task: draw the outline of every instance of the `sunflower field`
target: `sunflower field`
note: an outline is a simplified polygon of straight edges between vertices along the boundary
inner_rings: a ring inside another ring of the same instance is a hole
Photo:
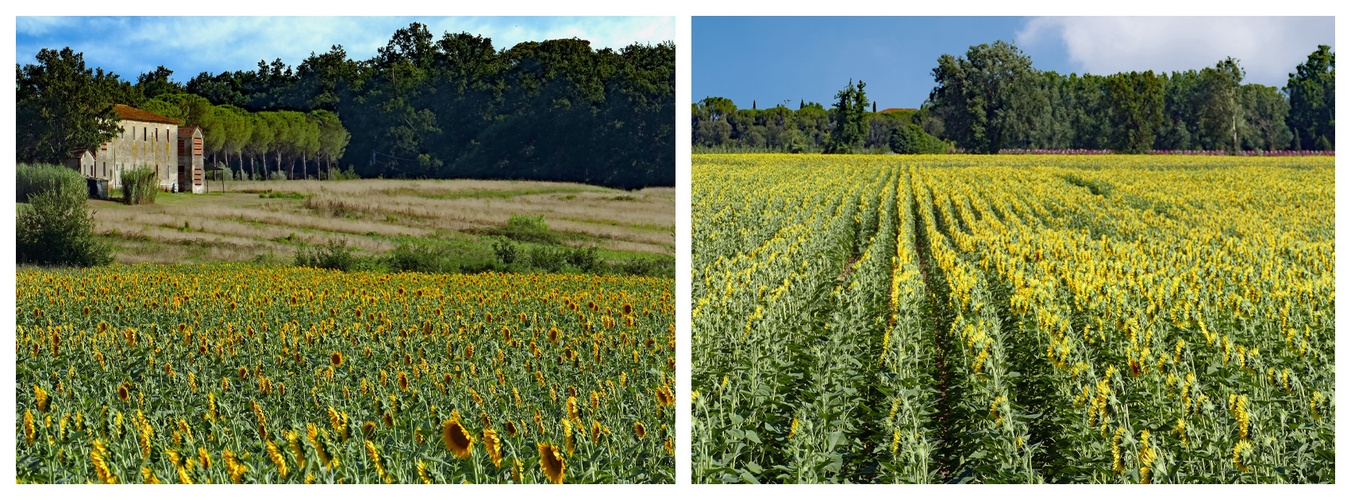
[[[135,265],[75,270],[19,269],[17,278],[16,379],[17,481],[56,483],[551,483],[673,482],[674,316],[671,279],[573,275],[451,275],[343,273],[323,270],[224,264],[200,266]]]
[[[1334,158],[1282,158],[1127,156],[964,156],[695,155],[692,174],[692,289],[693,477],[696,482],[1025,483],[1327,483],[1335,481]]]

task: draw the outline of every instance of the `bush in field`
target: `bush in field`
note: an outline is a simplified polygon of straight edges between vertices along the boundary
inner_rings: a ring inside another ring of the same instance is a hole
[[[128,205],[145,204],[154,204],[158,190],[158,177],[154,169],[146,166],[141,166],[121,172],[123,200]]]
[[[17,164],[16,173],[18,202],[28,202],[30,195],[49,190],[56,189],[67,183],[85,189],[85,179],[75,170],[58,165],[44,164],[24,164]]]
[[[61,265],[80,266],[103,265],[112,262],[111,249],[107,243],[99,241],[93,231],[93,214],[86,208],[87,190],[84,180],[76,174],[74,179],[62,174],[53,174],[51,178],[60,179],[49,187],[27,194],[29,205],[20,207],[18,216],[16,233],[18,262],[45,265]]]
[[[525,242],[548,244],[556,244],[560,242],[558,236],[550,231],[543,215],[531,216],[519,214],[512,214],[506,226],[492,230],[490,233]]]
[[[948,152],[950,146],[940,139],[925,132],[918,124],[907,124],[894,128],[889,143],[890,149],[899,154],[943,154]]]
[[[554,273],[569,272],[595,273],[600,271],[605,262],[600,258],[596,247],[574,248],[562,246],[542,246],[531,249],[528,253],[528,265],[542,271]]]
[[[518,259],[519,253],[518,247],[510,241],[493,242],[493,248],[496,255],[503,264],[513,264]]]
[[[621,274],[636,276],[673,276],[675,271],[675,257],[658,255],[650,257],[637,257],[620,261],[612,265],[614,271]]]
[[[345,244],[336,240],[330,240],[326,246],[318,247],[311,251],[304,249],[299,250],[296,255],[294,265],[301,267],[308,267],[333,269],[345,272],[359,269],[362,264],[360,258],[353,254]]]
[[[386,261],[391,271],[402,272],[445,273],[455,273],[461,269],[453,260],[448,247],[441,245],[414,243],[412,244],[402,244],[388,254]]]

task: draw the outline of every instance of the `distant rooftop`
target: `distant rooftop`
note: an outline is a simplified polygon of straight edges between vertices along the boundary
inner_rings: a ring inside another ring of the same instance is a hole
[[[114,104],[114,110],[121,119],[149,122],[180,125],[184,122],[176,119],[162,116],[130,106],[121,104]]]

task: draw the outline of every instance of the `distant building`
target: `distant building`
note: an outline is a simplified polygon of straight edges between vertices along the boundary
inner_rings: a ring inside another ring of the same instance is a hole
[[[200,127],[187,126],[179,128],[177,132],[178,182],[178,191],[183,192],[190,192],[199,194],[205,192],[205,183],[203,156],[203,137]]]
[[[202,135],[198,127],[184,127],[180,138],[180,120],[161,116],[126,105],[116,104],[113,109],[119,117],[120,133],[93,152],[82,151],[65,162],[66,166],[77,170],[86,177],[107,180],[109,189],[121,188],[121,172],[141,165],[155,170],[161,190],[202,192]]]

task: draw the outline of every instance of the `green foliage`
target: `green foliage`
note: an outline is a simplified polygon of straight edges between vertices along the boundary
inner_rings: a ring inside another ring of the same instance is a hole
[[[861,80],[856,84],[851,80],[849,84],[835,95],[837,100],[831,114],[836,125],[831,131],[824,152],[837,154],[846,153],[852,153],[859,149],[863,144],[865,124],[865,115],[868,103],[864,89],[865,83]]]
[[[944,154],[950,150],[950,146],[944,141],[927,133],[918,125],[912,124],[899,125],[893,129],[889,142],[889,146],[893,152],[900,154]]]
[[[59,51],[42,48],[36,56],[37,64],[27,64],[17,71],[16,100],[16,143],[17,157],[20,162],[60,163],[73,156],[71,151],[94,151],[100,144],[113,138],[120,130],[112,105],[124,99],[122,85],[115,74],[86,68],[82,53],[77,53],[67,47]]]
[[[340,168],[331,170],[326,176],[325,178],[329,180],[354,180],[362,178],[356,173],[354,166],[349,165],[346,171]]]
[[[1310,54],[1305,62],[1297,66],[1295,73],[1290,73],[1288,83],[1284,90],[1289,96],[1289,126],[1295,130],[1300,141],[1296,149],[1332,150],[1335,136],[1335,55],[1327,45],[1319,45],[1316,51]]]
[[[581,247],[577,248],[553,245],[534,247],[528,251],[526,263],[531,267],[545,272],[556,273],[574,272],[589,273],[600,273],[603,269],[604,261],[600,258],[596,247]]]
[[[520,214],[513,214],[505,226],[490,230],[489,234],[503,236],[517,241],[544,244],[557,244],[561,242],[558,235],[550,231],[543,215],[531,216]]]
[[[141,166],[123,171],[121,176],[123,200],[127,205],[154,204],[158,191],[158,177],[154,169],[147,166]]]
[[[29,205],[19,207],[16,233],[18,262],[45,265],[91,266],[109,264],[112,260],[111,246],[94,235],[93,213],[86,208],[87,190],[82,178],[77,180],[67,177],[28,195]]]
[[[1164,96],[1162,83],[1151,70],[1143,73],[1135,72],[1115,74],[1108,79],[1108,101],[1114,116],[1113,122],[1121,127],[1113,146],[1119,153],[1142,154],[1151,150],[1154,144],[1157,130],[1163,123]]]
[[[1200,81],[1199,85],[1201,104],[1198,109],[1198,125],[1200,134],[1212,144],[1234,151],[1239,151],[1239,123],[1244,114],[1239,95],[1245,73],[1237,59],[1230,57],[1217,63],[1215,67],[1203,69],[1200,73]]]
[[[384,258],[390,270],[397,272],[451,273],[460,272],[460,266],[456,263],[450,247],[422,242],[401,244]]]
[[[312,250],[303,248],[296,253],[294,265],[301,267],[310,267],[340,270],[344,272],[358,270],[369,266],[359,257],[352,253],[351,249],[346,246],[344,241],[330,240],[327,245],[313,248]]]
[[[616,273],[625,275],[658,277],[665,276],[674,276],[675,270],[675,260],[674,256],[655,255],[650,257],[635,257],[618,261],[612,267]]]
[[[277,146],[262,148],[249,134],[233,134],[230,116],[208,116],[204,123],[209,151],[228,155],[236,168],[253,168],[242,159],[267,150],[269,168],[282,164],[291,178],[309,178],[307,170],[317,160],[322,170],[344,164],[356,166],[363,178],[512,178],[580,182],[628,189],[654,185],[674,185],[675,48],[673,43],[636,44],[612,50],[594,48],[580,39],[530,41],[502,50],[493,46],[491,39],[467,33],[443,33],[438,37],[423,24],[413,23],[394,33],[373,59],[355,60],[340,46],[312,55],[293,69],[278,61],[260,65],[257,70],[203,74],[189,81],[184,90],[208,98],[217,108],[230,106],[280,118],[294,110],[304,112],[299,121],[289,117],[270,124]],[[218,144],[210,142],[221,134],[251,137],[235,146],[228,139]],[[361,123],[350,131],[342,123]]]
[[[75,170],[58,165],[44,164],[30,164],[21,163],[16,166],[18,202],[28,202],[31,195],[44,191],[55,190],[63,192],[74,192],[78,189],[87,191],[85,179]]]
[[[964,57],[941,56],[933,73],[937,86],[929,97],[935,104],[937,113],[945,117],[945,136],[972,152],[993,154],[1006,147],[1018,147],[1017,139],[1033,127],[1040,114],[1036,111],[1047,108],[1047,96],[1035,85],[1040,75],[1032,66],[1031,59],[1010,42],[998,41],[992,44],[971,46]]]
[[[493,248],[496,255],[501,262],[508,265],[514,264],[518,260],[519,252],[518,246],[510,241],[494,241]]]

